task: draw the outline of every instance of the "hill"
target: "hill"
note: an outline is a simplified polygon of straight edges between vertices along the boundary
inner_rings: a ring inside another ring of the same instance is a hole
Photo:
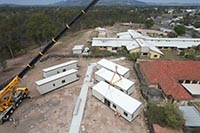
[[[102,0],[96,5],[109,6],[143,6],[148,5],[144,2],[142,2],[135,0]],[[91,1],[85,0],[64,0],[66,1],[61,1],[53,4],[51,5],[58,6],[84,6],[88,5]]]

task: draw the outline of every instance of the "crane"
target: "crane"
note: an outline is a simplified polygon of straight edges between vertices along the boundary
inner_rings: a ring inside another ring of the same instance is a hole
[[[27,98],[29,92],[28,88],[17,88],[18,85],[26,73],[30,71],[30,70],[34,68],[34,66],[49,49],[53,46],[64,33],[68,30],[70,30],[72,25],[78,21],[80,17],[87,13],[89,9],[95,5],[99,0],[93,0],[87,7],[82,10],[81,11],[74,19],[72,19],[70,23],[65,25],[65,28],[58,33],[55,37],[51,39],[48,43],[42,50],[43,51],[39,51],[38,55],[35,56],[20,73],[13,78],[4,88],[0,90],[0,124],[3,124],[3,122],[7,121],[14,112],[19,105],[21,104],[23,100]]]

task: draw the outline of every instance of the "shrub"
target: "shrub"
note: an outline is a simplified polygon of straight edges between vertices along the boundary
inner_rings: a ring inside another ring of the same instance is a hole
[[[175,38],[179,36],[175,33],[171,32],[166,35],[170,38]]]
[[[164,107],[155,105],[157,104],[152,103],[148,103],[147,108],[146,115],[148,119],[149,123],[154,124],[152,123],[158,124],[163,127],[167,127],[175,129],[180,129],[184,125],[185,121],[183,116],[181,112],[178,108],[178,107],[170,103],[167,103],[167,105],[163,106]]]
[[[131,60],[136,61],[136,60],[139,56],[139,55],[138,51],[137,53],[131,53],[130,56]]]

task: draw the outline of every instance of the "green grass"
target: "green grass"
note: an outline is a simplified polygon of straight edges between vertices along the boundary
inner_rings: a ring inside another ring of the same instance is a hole
[[[187,59],[184,57],[177,54],[177,51],[171,50],[165,50],[161,51],[164,53],[164,56],[161,57],[161,60],[174,60],[183,61],[187,61],[190,59]]]

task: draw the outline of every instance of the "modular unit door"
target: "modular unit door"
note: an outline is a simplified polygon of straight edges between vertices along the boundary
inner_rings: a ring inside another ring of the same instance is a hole
[[[104,102],[109,108],[110,106],[110,101],[108,101],[108,100],[104,98]]]

